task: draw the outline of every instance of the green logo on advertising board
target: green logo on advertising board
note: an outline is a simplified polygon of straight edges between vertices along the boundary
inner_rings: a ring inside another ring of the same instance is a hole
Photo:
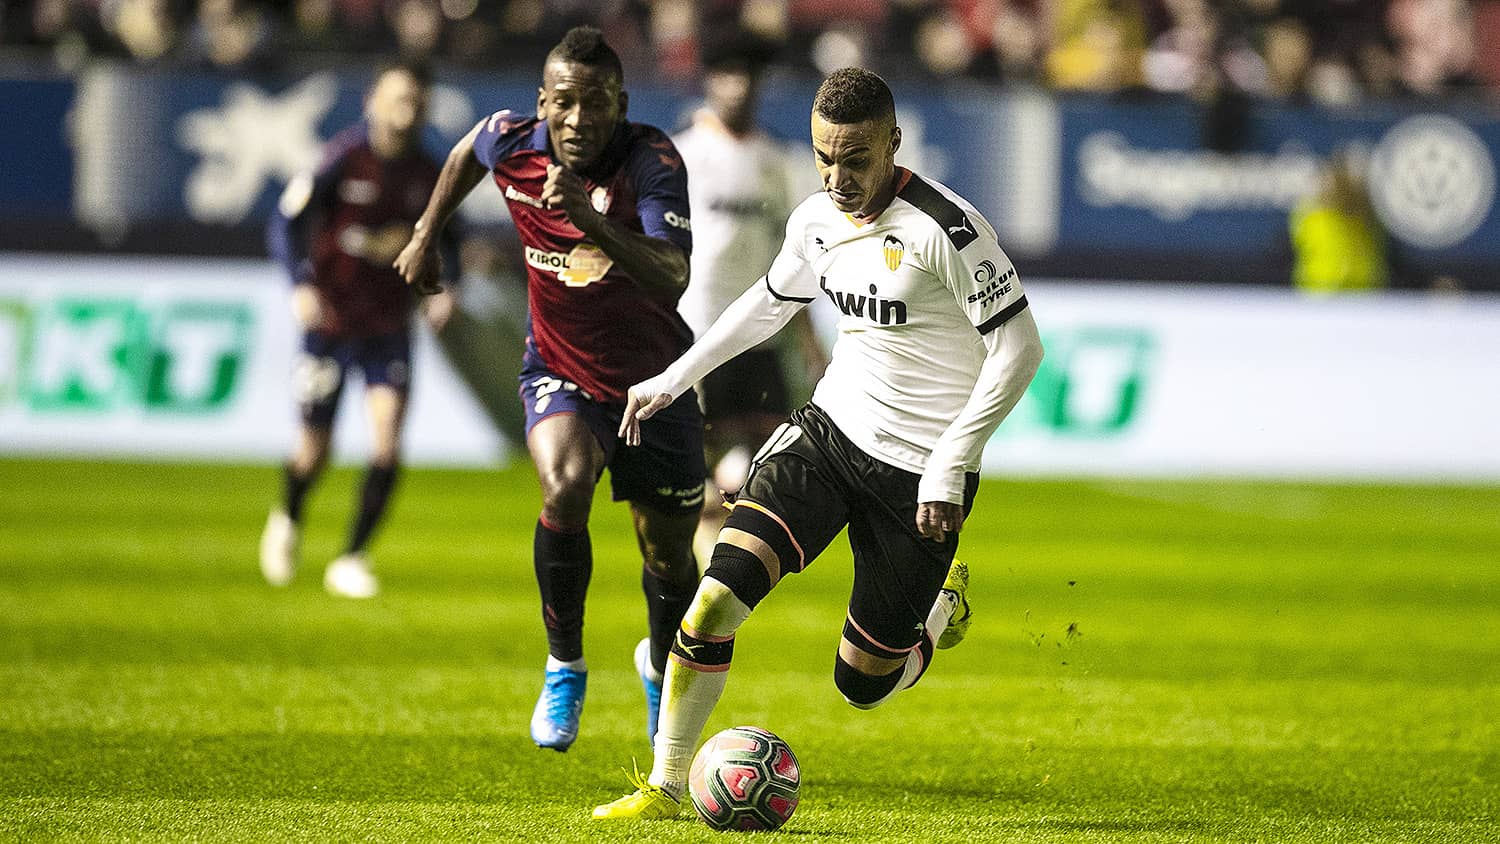
[[[1016,413],[997,432],[998,437],[1039,428],[1059,435],[1084,438],[1106,438],[1124,433],[1136,419],[1147,385],[1152,346],[1151,336],[1144,329],[1124,327],[1082,327],[1070,331],[1049,333],[1044,338],[1046,357]]]
[[[134,303],[128,300],[58,300],[43,311],[36,323],[33,360],[26,387],[28,403],[33,410],[105,411],[123,403],[130,391],[132,376],[139,368],[143,320]]]
[[[169,308],[155,323],[144,382],[144,403],[148,408],[188,412],[211,411],[225,404],[231,396],[247,361],[251,316],[247,306],[230,304],[184,303]]]
[[[154,412],[196,413],[215,412],[230,401],[247,365],[252,317],[249,305],[238,303],[181,302],[158,306],[118,298],[61,298],[34,308],[20,301],[0,302],[0,374],[0,397],[0,401],[19,400],[34,412],[49,414],[105,413],[128,406]]]

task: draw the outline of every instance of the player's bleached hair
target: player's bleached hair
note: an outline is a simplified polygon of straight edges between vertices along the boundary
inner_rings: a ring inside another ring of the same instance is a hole
[[[623,66],[617,53],[607,44],[601,31],[595,26],[578,26],[569,30],[558,44],[548,54],[546,62],[560,60],[584,65],[612,72],[617,80],[623,82]]]
[[[814,111],[830,123],[841,124],[856,123],[895,114],[894,98],[886,82],[876,74],[859,67],[848,67],[835,71],[824,80],[816,93],[813,105]]]

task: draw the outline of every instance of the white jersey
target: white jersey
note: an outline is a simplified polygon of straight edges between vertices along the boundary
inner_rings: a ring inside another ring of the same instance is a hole
[[[1021,284],[991,225],[971,205],[945,186],[907,173],[894,201],[874,220],[861,225],[835,207],[825,192],[813,195],[796,208],[787,223],[784,245],[764,280],[773,297],[802,302],[824,299],[840,312],[831,362],[811,398],[857,446],[879,460],[919,474],[924,472],[935,444],[968,404],[986,354],[983,338],[1027,306]],[[967,472],[978,470],[981,448],[963,458]]]
[[[678,310],[696,336],[701,336],[725,308],[760,278],[777,254],[785,224],[793,204],[783,154],[765,134],[756,132],[743,136],[733,135],[712,112],[699,111],[691,127],[672,139],[689,172],[690,185],[689,196],[693,230],[690,283],[678,303]]]

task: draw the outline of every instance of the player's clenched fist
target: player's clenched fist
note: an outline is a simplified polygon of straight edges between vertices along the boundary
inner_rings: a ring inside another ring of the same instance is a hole
[[[938,501],[920,503],[915,518],[917,529],[920,535],[935,542],[945,542],[949,532],[956,534],[961,530],[965,516],[962,505]]]
[[[444,289],[439,281],[441,274],[441,258],[429,239],[419,229],[391,265],[401,274],[406,283],[414,287],[423,295],[430,295],[438,293]]]
[[[655,378],[629,388],[626,407],[621,420],[618,436],[624,439],[627,445],[634,446],[641,444],[640,423],[673,403],[674,397],[655,384]]]
[[[546,207],[552,209],[562,209],[576,226],[585,216],[594,212],[589,200],[585,183],[575,172],[555,164],[550,164],[547,169],[547,175],[540,198]]]

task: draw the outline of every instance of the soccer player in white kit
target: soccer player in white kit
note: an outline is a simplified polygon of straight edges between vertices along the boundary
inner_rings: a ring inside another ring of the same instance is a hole
[[[725,685],[736,630],[782,577],[803,570],[847,524],[854,561],[854,581],[834,672],[835,683],[852,706],[870,709],[916,683],[931,661],[934,648],[955,645],[968,627],[967,570],[953,559],[964,520],[972,505],[983,446],[1028,386],[1042,358],[1042,346],[1024,292],[989,223],[968,203],[949,189],[894,164],[901,139],[890,91],[878,75],[849,67],[827,77],[813,103],[812,140],[824,190],[801,203],[788,221],[783,248],[762,280],[734,302],[694,346],[664,372],[631,388],[620,435],[634,443],[639,421],[664,408],[715,366],[770,336],[806,305],[823,297],[841,312],[832,359],[812,398],[760,448],[676,639],[668,663],[652,772],[633,779],[636,791],[593,810],[595,819],[649,819],[677,814],[698,738]]]
[[[777,254],[787,218],[795,205],[783,152],[754,124],[762,51],[749,40],[712,47],[705,57],[705,106],[694,114],[691,126],[672,138],[692,177],[690,196],[694,245],[689,286],[678,303],[678,311],[698,338],[735,299],[756,282]],[[789,331],[742,353],[705,376],[696,389],[704,412],[706,459],[711,475],[694,544],[696,559],[707,564],[727,514],[721,492],[736,494],[747,478],[750,456],[795,406],[784,368],[793,362],[806,368],[808,385],[821,374],[828,361],[806,311],[793,317]]]

